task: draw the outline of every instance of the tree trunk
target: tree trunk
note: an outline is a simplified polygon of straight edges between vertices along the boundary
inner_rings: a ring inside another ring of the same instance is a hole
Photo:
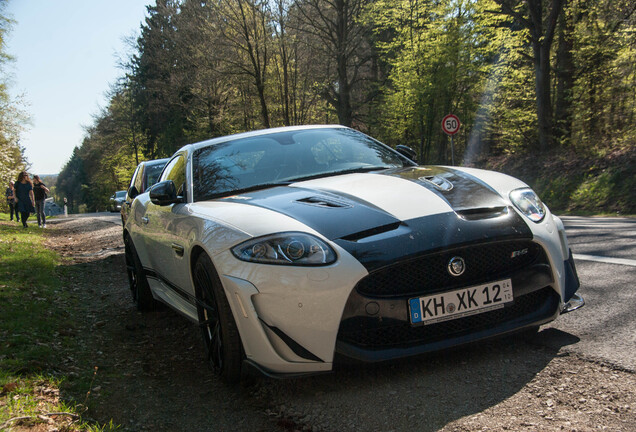
[[[343,56],[338,56],[338,88],[337,109],[339,124],[346,126],[351,126],[352,121],[352,117],[350,95],[350,89],[347,76],[346,58]]]
[[[552,0],[549,8],[544,15],[543,0],[524,0],[528,8],[528,17],[517,10],[519,0],[496,0],[502,7],[503,13],[512,16],[530,32],[530,40],[534,55],[533,59],[535,74],[536,105],[538,124],[539,150],[544,151],[551,147],[553,141],[552,130],[551,88],[550,69],[550,53],[558,19],[563,9],[563,0]]]
[[[557,50],[556,71],[556,76],[557,82],[555,100],[555,134],[558,139],[569,144],[572,132],[572,93],[574,85],[574,75],[573,42],[572,38],[574,30],[574,25],[573,20],[565,13],[561,15],[560,24],[560,30]]]
[[[550,91],[550,47],[543,44],[536,44],[534,49],[535,59],[535,79],[536,105],[538,122],[539,150],[544,151],[550,148],[552,144],[552,115]]]
[[[352,121],[352,117],[350,88],[348,76],[346,51],[348,38],[348,2],[345,0],[338,0],[335,2],[337,9],[337,38],[338,42],[337,53],[337,69],[338,73],[337,106],[338,119],[340,124],[346,126],[351,126]]]
[[[270,128],[270,122],[268,110],[267,103],[265,95],[265,85],[261,80],[257,80],[256,85],[258,92],[260,102],[261,110],[261,115],[264,127],[266,128]]]

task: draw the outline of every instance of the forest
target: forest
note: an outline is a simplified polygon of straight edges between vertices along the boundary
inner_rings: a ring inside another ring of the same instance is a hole
[[[636,213],[635,181],[636,97],[636,3],[631,0],[159,0],[148,8],[137,39],[130,41],[130,53],[121,62],[121,78],[112,85],[108,102],[87,129],[83,142],[75,150],[57,178],[56,197],[67,197],[71,211],[104,210],[111,193],[126,188],[136,165],[144,160],[169,156],[183,145],[231,133],[279,126],[309,124],[340,124],[356,128],[392,146],[402,144],[414,148],[421,164],[452,164],[496,169],[516,175],[534,187],[553,209]],[[442,118],[453,112],[463,124],[454,139],[452,156],[449,138],[441,129]],[[6,128],[7,106],[0,105],[1,145],[11,141],[11,128]]]

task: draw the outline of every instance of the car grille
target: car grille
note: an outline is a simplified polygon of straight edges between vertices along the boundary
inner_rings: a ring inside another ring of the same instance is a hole
[[[491,281],[538,262],[548,262],[545,253],[539,245],[530,241],[521,241],[517,240],[483,244],[447,250],[437,253],[428,255],[380,269],[370,274],[359,282],[356,288],[361,295],[381,297],[399,297],[420,295],[444,291],[458,287]],[[448,263],[454,256],[460,256],[465,260],[466,270],[460,277],[451,276],[447,270]]]
[[[515,299],[512,305],[499,309],[466,317],[428,325],[413,326],[407,321],[358,316],[346,319],[341,324],[338,336],[339,341],[367,349],[385,349],[403,346],[421,345],[440,341],[454,337],[458,337],[503,325],[508,322],[516,324],[510,327],[514,328],[552,316],[555,312],[559,303],[559,297],[549,286],[540,290],[523,295]]]

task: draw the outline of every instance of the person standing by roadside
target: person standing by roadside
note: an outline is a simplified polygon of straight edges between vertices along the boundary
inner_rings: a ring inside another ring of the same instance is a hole
[[[35,206],[38,223],[38,226],[42,228],[46,228],[45,206],[45,202],[47,195],[50,191],[43,182],[41,182],[39,175],[34,175],[33,180],[33,188],[35,200]]]
[[[20,212],[21,220],[24,228],[27,228],[27,220],[30,214],[31,213],[35,212],[35,201],[32,182],[28,174],[23,170],[18,176],[17,180],[14,186],[15,191],[14,196],[16,204],[16,210]]]
[[[16,221],[20,222],[19,212],[17,210],[15,206],[14,192],[14,182],[10,180],[9,186],[6,190],[5,194],[6,196],[7,202],[10,212],[10,220],[13,221],[14,213],[15,211]]]

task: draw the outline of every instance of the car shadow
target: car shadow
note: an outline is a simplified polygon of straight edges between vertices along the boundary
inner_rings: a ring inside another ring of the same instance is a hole
[[[333,374],[292,380],[278,381],[269,380],[260,384],[281,417],[289,416],[299,430],[325,429],[322,424],[330,425],[327,430],[355,430],[358,424],[365,430],[406,430],[435,431],[460,418],[482,412],[513,396],[522,389],[558,355],[561,347],[575,343],[579,340],[576,336],[554,329],[546,329],[534,335],[514,335],[486,342],[476,343],[466,347],[403,360],[371,365],[348,365],[338,368]]]

